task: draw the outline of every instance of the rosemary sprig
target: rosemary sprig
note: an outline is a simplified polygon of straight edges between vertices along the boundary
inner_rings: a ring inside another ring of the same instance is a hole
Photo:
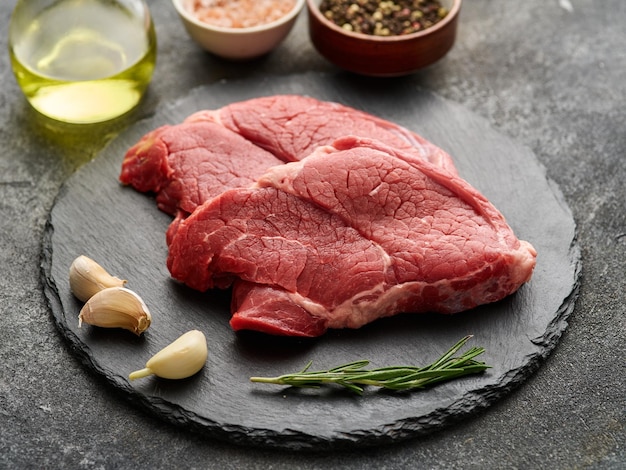
[[[483,347],[473,347],[458,357],[454,356],[472,336],[468,335],[459,341],[436,361],[426,367],[402,366],[394,366],[372,369],[365,369],[369,364],[369,360],[359,360],[326,370],[310,371],[312,362],[308,363],[302,371],[275,377],[250,377],[251,382],[273,384],[303,388],[317,388],[323,385],[334,384],[344,387],[360,395],[364,392],[364,386],[373,386],[396,391],[420,389],[467,375],[479,373],[491,367],[474,359],[485,351]]]

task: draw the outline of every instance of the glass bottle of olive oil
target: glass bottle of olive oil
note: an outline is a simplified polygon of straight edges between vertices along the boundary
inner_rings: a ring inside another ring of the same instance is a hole
[[[156,37],[148,6],[141,0],[19,0],[14,8],[9,29],[9,49],[13,70],[17,81],[31,105],[44,115],[61,121],[73,123],[91,123],[105,121],[122,115],[137,105],[151,80],[156,61]]]

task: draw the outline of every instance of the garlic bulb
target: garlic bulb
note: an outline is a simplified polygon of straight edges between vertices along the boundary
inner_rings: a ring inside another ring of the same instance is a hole
[[[146,364],[146,368],[132,372],[129,376],[129,380],[133,380],[152,375],[168,379],[181,379],[189,377],[200,371],[206,362],[208,355],[207,342],[204,334],[197,330],[191,330],[181,336],[176,340],[155,354]]]
[[[126,329],[138,335],[144,332],[151,324],[151,315],[142,299],[135,292],[123,287],[110,287],[102,290],[93,295],[85,304],[81,310],[79,316],[79,328],[83,323],[106,328],[121,328]]]
[[[96,262],[86,256],[81,255],[72,262],[69,272],[70,289],[77,298],[85,302],[95,294],[103,289],[111,287],[122,287],[128,282],[111,275],[101,266]]]

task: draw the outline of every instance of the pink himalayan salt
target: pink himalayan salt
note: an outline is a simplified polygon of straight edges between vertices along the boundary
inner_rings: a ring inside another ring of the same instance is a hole
[[[294,8],[296,0],[192,0],[188,2],[188,9],[201,21],[215,26],[227,28],[247,28],[269,23],[278,20],[289,12]]]

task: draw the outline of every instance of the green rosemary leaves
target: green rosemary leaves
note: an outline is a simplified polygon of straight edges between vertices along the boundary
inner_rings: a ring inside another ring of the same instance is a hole
[[[302,388],[316,388],[323,385],[334,384],[344,387],[360,395],[363,393],[365,385],[398,391],[422,389],[435,384],[472,374],[480,373],[491,367],[474,359],[485,351],[483,347],[473,347],[457,357],[454,356],[472,336],[466,336],[458,342],[436,361],[426,367],[402,366],[393,366],[374,369],[365,369],[369,364],[369,360],[362,360],[349,363],[330,369],[321,371],[310,371],[311,362],[300,372],[282,375],[277,377],[250,377],[251,382],[274,384]]]

